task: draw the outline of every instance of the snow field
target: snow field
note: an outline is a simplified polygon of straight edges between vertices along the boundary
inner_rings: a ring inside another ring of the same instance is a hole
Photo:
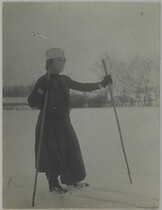
[[[91,187],[80,190],[74,190],[69,187],[69,193],[62,196],[49,192],[46,178],[43,173],[39,174],[36,197],[36,204],[35,208],[88,208],[106,208],[135,207],[157,207],[159,203],[159,118],[159,108],[118,108],[117,110],[124,142],[126,152],[130,168],[133,184],[130,184],[122,150],[115,116],[112,108],[89,108],[87,109],[73,109],[71,112],[71,118],[73,126],[77,134],[80,144],[82,153],[86,168],[87,174],[86,180]],[[34,167],[34,134],[38,111],[4,111],[3,118],[3,125],[4,129],[3,136],[3,152],[4,156],[3,163],[4,167],[3,176],[4,185],[3,196],[5,208],[31,208],[32,195],[34,183],[35,168]]]

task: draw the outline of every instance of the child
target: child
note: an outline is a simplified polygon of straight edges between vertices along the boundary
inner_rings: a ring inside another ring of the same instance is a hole
[[[46,50],[46,67],[47,73],[40,77],[36,83],[31,93],[28,98],[29,107],[41,109],[38,118],[36,129],[35,152],[37,162],[38,147],[39,143],[40,133],[40,128],[42,116],[42,112],[43,108],[46,91],[48,91],[47,108],[46,107],[45,121],[43,133],[43,138],[41,148],[38,170],[38,172],[45,172],[48,180],[50,192],[55,191],[59,193],[63,193],[67,191],[60,185],[58,178],[60,175],[60,180],[62,184],[69,185],[79,186],[80,181],[84,180],[86,176],[85,169],[78,141],[76,134],[72,126],[69,115],[70,114],[69,95],[69,89],[72,89],[82,91],[91,91],[96,90],[102,87],[106,87],[108,84],[112,83],[111,75],[106,76],[101,82],[97,83],[81,83],[74,81],[67,76],[60,74],[63,71],[66,61],[63,49],[54,48]],[[49,74],[50,76],[48,80]]]

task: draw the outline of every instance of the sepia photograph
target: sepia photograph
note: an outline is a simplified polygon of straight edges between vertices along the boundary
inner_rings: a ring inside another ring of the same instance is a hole
[[[160,202],[160,27],[160,2],[134,2],[82,1],[74,2],[70,1],[32,2],[25,1],[19,2],[4,2],[2,4],[2,70],[3,74],[2,123],[3,135],[2,144],[3,161],[2,172],[2,197],[4,209],[55,209],[62,208],[111,209],[124,208],[128,209],[137,208],[159,208]]]

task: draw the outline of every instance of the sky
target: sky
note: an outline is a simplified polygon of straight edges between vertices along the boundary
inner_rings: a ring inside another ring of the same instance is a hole
[[[92,70],[95,65],[97,60],[101,58],[105,51],[112,52],[122,60],[128,60],[130,56],[150,56],[155,59],[159,59],[160,43],[160,3],[137,3],[97,2],[46,2],[4,2],[3,6],[3,84],[8,86],[15,85],[29,85],[38,79],[41,75],[45,73],[45,50],[52,47],[59,47],[64,49],[67,61],[65,67],[64,74],[68,75],[73,79],[82,82],[90,82],[97,81],[98,77]],[[38,32],[48,37],[46,39],[39,36],[32,36],[32,31]]]

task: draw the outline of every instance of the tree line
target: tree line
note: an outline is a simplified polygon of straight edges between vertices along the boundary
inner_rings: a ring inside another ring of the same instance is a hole
[[[159,106],[160,90],[160,70],[159,63],[153,59],[149,57],[144,57],[136,56],[129,58],[129,62],[120,61],[116,56],[109,52],[105,52],[104,56],[107,67],[113,78],[113,91],[115,102],[117,106]],[[98,107],[111,106],[111,100],[108,88],[95,91],[93,94],[89,93],[79,93],[76,91],[71,91],[71,107]],[[20,85],[14,86],[3,86],[3,97],[27,97],[31,91],[34,84],[31,84],[27,86]],[[98,78],[102,78],[104,73],[102,64],[100,59],[95,63],[95,67],[91,70],[96,74]]]

